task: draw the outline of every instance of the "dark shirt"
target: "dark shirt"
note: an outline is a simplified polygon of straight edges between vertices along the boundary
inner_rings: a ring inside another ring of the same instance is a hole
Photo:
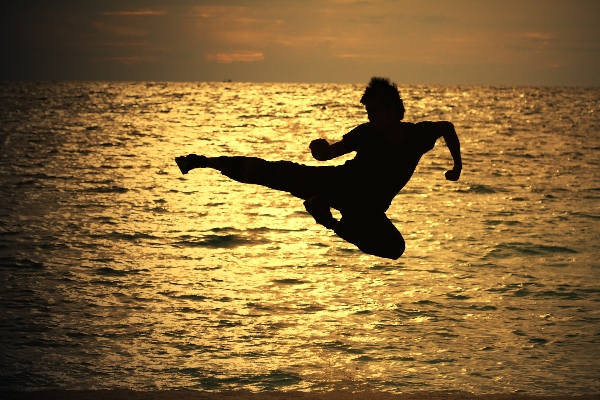
[[[421,122],[419,123],[402,123],[407,132],[405,139],[396,144],[387,143],[381,133],[373,129],[370,123],[362,124],[343,136],[342,142],[345,148],[351,151],[357,151],[354,159],[347,161],[344,165],[337,167],[339,180],[346,188],[346,195],[350,195],[348,202],[349,206],[368,207],[378,211],[385,211],[390,205],[392,200],[411,178],[422,155],[431,150],[440,136],[434,122]]]

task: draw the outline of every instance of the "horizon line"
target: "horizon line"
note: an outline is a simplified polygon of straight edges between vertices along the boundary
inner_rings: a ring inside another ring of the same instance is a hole
[[[219,80],[156,80],[102,79],[6,79],[0,78],[0,84],[11,82],[51,83],[85,82],[122,83],[215,83],[230,84],[234,83],[241,84],[320,84],[343,85],[368,85],[368,80],[361,82],[348,82],[296,81],[237,81],[229,79]],[[482,87],[546,87],[550,88],[554,87],[567,88],[600,88],[600,85],[580,85],[558,84],[483,84],[461,83],[401,83],[394,81],[399,86],[459,86]]]

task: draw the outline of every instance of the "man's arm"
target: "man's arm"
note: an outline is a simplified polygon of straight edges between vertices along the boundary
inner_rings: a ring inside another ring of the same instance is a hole
[[[309,147],[313,156],[316,160],[323,161],[331,160],[332,159],[351,152],[343,145],[342,141],[331,144],[325,139],[316,139],[311,142]]]
[[[456,181],[459,179],[462,169],[462,163],[460,143],[452,122],[442,121],[437,123],[439,132],[444,139],[454,161],[454,165],[453,169],[446,172],[445,175],[447,180]]]

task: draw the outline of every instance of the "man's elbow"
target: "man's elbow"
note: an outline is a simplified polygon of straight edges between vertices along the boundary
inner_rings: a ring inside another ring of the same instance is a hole
[[[457,138],[457,135],[453,123],[448,121],[440,121],[438,127],[440,134],[445,140],[448,139],[453,139]]]
[[[328,161],[332,159],[331,155],[320,153],[315,154],[314,151],[312,154],[314,159],[315,159],[318,161]]]
[[[346,154],[350,152],[345,146],[343,142],[341,140],[340,142],[336,142],[330,145],[331,153],[331,159],[336,158]]]
[[[448,121],[440,121],[438,124],[439,130],[444,133],[447,132],[455,132],[455,128],[452,122]]]

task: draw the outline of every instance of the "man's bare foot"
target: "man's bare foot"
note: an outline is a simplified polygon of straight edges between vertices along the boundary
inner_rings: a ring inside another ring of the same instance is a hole
[[[307,212],[314,218],[317,223],[322,225],[328,229],[334,229],[337,225],[339,221],[333,217],[329,206],[322,201],[318,196],[314,196],[304,201],[304,205]]]
[[[205,168],[207,165],[207,160],[206,156],[199,155],[193,154],[188,154],[190,155],[177,157],[174,159],[183,175],[186,174],[191,170],[197,168]]]

